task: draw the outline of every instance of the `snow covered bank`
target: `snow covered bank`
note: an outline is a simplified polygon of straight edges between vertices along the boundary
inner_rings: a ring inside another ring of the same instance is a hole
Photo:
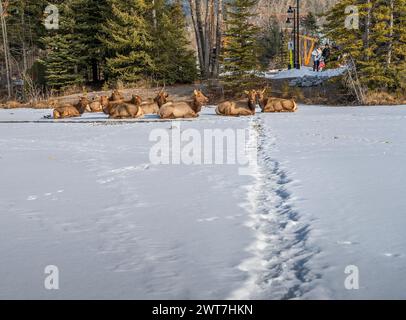
[[[345,66],[340,68],[334,69],[327,69],[323,71],[319,72],[314,72],[311,67],[306,67],[302,66],[301,69],[297,69],[283,70],[278,73],[272,72],[264,74],[265,78],[270,79],[286,79],[295,78],[312,77],[329,78],[339,76],[343,74],[346,70]]]
[[[249,152],[257,152],[258,163],[250,168],[250,175],[239,175],[240,165],[152,165],[149,160],[151,129],[158,128],[171,132],[175,128],[168,122],[134,123],[107,122],[104,115],[88,115],[73,122],[14,123],[9,121],[37,121],[50,110],[0,110],[0,222],[2,229],[0,236],[0,298],[60,299],[67,298],[176,299],[258,298],[262,299],[309,298],[405,298],[406,286],[406,202],[403,192],[406,181],[406,141],[406,107],[337,108],[300,105],[296,114],[259,114],[252,118],[226,118],[213,115],[214,110],[206,108],[199,119],[180,123],[182,129],[248,129],[252,138]],[[60,290],[44,290],[44,267],[55,264],[60,269]],[[348,264],[359,267],[359,290],[347,290],[344,284]]]

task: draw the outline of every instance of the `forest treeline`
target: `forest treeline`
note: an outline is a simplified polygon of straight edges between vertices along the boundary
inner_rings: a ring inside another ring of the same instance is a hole
[[[137,0],[56,0],[52,2],[58,9],[58,21],[50,19],[51,28],[46,29],[44,22],[47,17],[44,13],[49,1],[39,0],[34,1],[16,0],[8,3],[6,16],[9,52],[13,60],[14,73],[23,74],[30,72],[36,82],[51,88],[60,89],[89,82],[120,81],[131,83],[146,79],[169,83],[182,82],[191,82],[197,77],[196,58],[186,30],[186,19],[181,1],[153,0],[155,1]],[[57,28],[51,27],[55,23],[59,24]]]
[[[224,74],[224,80],[234,86],[233,82],[252,75],[252,71],[273,68],[286,68],[288,64],[288,42],[292,40],[292,24],[286,25],[286,6],[289,2],[276,1],[282,14],[268,14],[263,0],[55,0],[51,2],[57,9],[58,21],[51,19],[56,9],[46,10],[50,3],[44,0],[0,0],[3,10],[1,17],[0,75],[4,84],[4,78],[23,79],[27,90],[31,92],[57,91],[62,92],[70,88],[79,88],[86,84],[113,86],[118,83],[130,85],[145,83],[157,85],[192,82],[198,79],[215,79]],[[333,6],[327,11],[310,10],[306,1],[301,2],[304,6],[301,17],[301,33],[320,39],[318,45],[328,42],[333,45],[332,58],[337,64],[352,61],[358,74],[362,87],[375,89],[396,90],[405,88],[405,75],[406,31],[405,20],[406,0],[335,0],[330,2]],[[355,5],[358,11],[358,28],[348,29],[346,22],[351,14],[346,7]],[[57,23],[58,28],[46,28],[43,22],[47,20],[52,24]]]
[[[355,65],[361,84],[370,89],[405,90],[406,86],[406,0],[341,0],[326,14],[326,22],[323,27],[324,36],[334,43],[337,48],[334,55],[349,58]]]

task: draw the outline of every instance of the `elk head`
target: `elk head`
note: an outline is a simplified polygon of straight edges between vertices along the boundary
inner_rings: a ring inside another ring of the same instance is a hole
[[[100,99],[100,104],[101,104],[103,108],[107,106],[109,102],[109,98],[106,96],[101,96]]]
[[[197,113],[199,113],[201,110],[202,106],[203,106],[209,102],[209,99],[199,90],[194,90],[193,97],[193,101],[191,106],[193,110]]]
[[[205,96],[202,92],[203,91],[198,90],[194,90],[194,97],[195,101],[202,105],[204,105],[209,102],[209,98]]]
[[[159,108],[166,103],[167,103],[167,99],[169,96],[169,94],[167,93],[162,89],[154,99],[154,101],[159,107]]]
[[[256,106],[258,101],[257,100],[257,92],[255,90],[251,90],[249,91],[245,91],[243,92],[247,95],[248,101],[248,106],[251,111],[255,112]]]
[[[112,101],[118,101],[123,100],[123,96],[117,89],[113,91],[111,96],[109,100]]]
[[[256,91],[257,101],[261,108],[262,110],[265,107],[266,103],[266,99],[265,95],[267,90],[267,88],[264,88],[264,89]]]
[[[86,109],[89,108],[89,99],[88,101],[87,97],[80,97],[79,101],[76,106],[80,114],[83,114]]]
[[[142,102],[142,98],[138,95],[132,95],[132,100],[131,98],[130,102],[135,105],[140,106]]]

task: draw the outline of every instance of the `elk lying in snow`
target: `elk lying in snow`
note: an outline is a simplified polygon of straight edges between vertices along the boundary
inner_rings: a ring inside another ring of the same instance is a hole
[[[169,95],[162,89],[154,99],[153,101],[149,102],[142,102],[140,106],[145,114],[158,114],[161,106],[168,102],[167,99]]]
[[[133,95],[131,101],[117,101],[111,102],[102,110],[106,113],[109,114],[110,118],[118,119],[127,118],[139,118],[144,116],[144,112],[140,106],[142,101],[140,96]]]
[[[161,90],[152,102],[142,102],[141,97],[137,95],[133,95],[132,99],[129,101],[124,101],[123,97],[120,92],[116,90],[109,99],[102,97],[101,102],[104,114],[113,115],[113,110],[117,106],[121,105],[121,109],[125,114],[127,112],[122,109],[123,104],[132,104],[138,106],[140,110],[137,116],[141,116],[141,110],[143,115],[148,114],[156,114],[159,112],[159,108],[167,102],[168,94]]]
[[[244,100],[234,101],[227,101],[220,103],[216,109],[216,113],[219,115],[228,116],[248,116],[255,115],[255,111],[257,100],[257,94],[255,90],[251,90],[243,92],[247,95],[248,101]]]
[[[185,101],[175,102],[168,102],[160,107],[159,114],[160,118],[163,119],[190,118],[198,117],[202,107],[204,104],[208,103],[209,99],[200,91],[194,89],[193,101],[183,102]],[[166,97],[168,96],[166,93]]]
[[[111,98],[110,96],[109,101],[119,101],[124,100],[124,98],[121,92],[117,90],[114,90],[112,93]]]
[[[97,96],[95,96],[89,104],[87,108],[86,109],[87,112],[101,112],[102,110],[102,98],[100,98]]]
[[[265,97],[265,93],[266,89],[259,91],[257,91],[257,95],[262,112],[294,112],[297,110],[297,106],[296,102],[292,99],[291,100],[278,98],[269,97]]]
[[[124,99],[122,95],[118,90],[114,90],[111,96],[108,99],[105,95],[101,98],[102,110],[105,114],[110,115],[110,112],[112,108],[122,103],[124,103]]]
[[[76,105],[66,104],[59,106],[54,109],[53,114],[54,119],[77,117],[81,116],[88,107],[89,103],[88,99],[85,97],[81,97],[79,101]]]

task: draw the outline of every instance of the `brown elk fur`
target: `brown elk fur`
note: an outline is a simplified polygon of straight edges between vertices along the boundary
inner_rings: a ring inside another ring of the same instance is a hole
[[[269,97],[265,97],[265,93],[266,89],[265,89],[261,91],[257,91],[257,95],[262,112],[272,113],[275,112],[294,112],[297,110],[297,106],[296,102],[292,99],[291,100],[279,98]]]
[[[137,105],[129,103],[120,103],[110,110],[110,118],[118,119],[129,118],[139,118],[144,116],[144,114],[141,107]]]
[[[105,97],[107,96],[102,96],[100,100],[101,106],[102,106],[102,110],[105,114],[110,115],[112,114],[114,108],[119,105],[126,104],[132,104],[138,106],[142,103],[142,101],[141,97],[137,95],[133,95],[131,99],[128,101],[124,101],[124,99],[121,93],[117,90],[114,90],[110,98]]]
[[[102,96],[100,97],[100,101],[102,108],[102,109],[106,106],[107,106],[109,102],[109,98],[106,96]]]
[[[137,95],[133,95],[131,100],[127,101],[116,101],[108,103],[107,107],[103,108],[103,111],[108,114],[109,114],[110,118],[118,119],[127,118],[139,118],[144,116],[144,112],[140,106],[142,101],[141,97]]]
[[[216,113],[219,115],[230,116],[248,116],[255,115],[255,111],[257,98],[256,95],[256,91],[252,90],[250,91],[245,91],[246,96],[247,94],[248,101],[244,100],[234,101],[227,101],[220,103],[216,109]]]
[[[114,90],[112,93],[111,98],[110,96],[109,101],[119,101],[124,100],[124,98],[121,92],[117,90]]]
[[[102,110],[105,114],[110,115],[111,112],[114,107],[120,104],[124,103],[124,98],[122,94],[118,90],[114,90],[112,93],[112,94],[107,100],[105,96],[101,98]]]
[[[78,117],[82,115],[86,109],[88,107],[89,103],[88,99],[85,97],[81,97],[79,101],[76,105],[66,104],[61,105],[55,108],[53,112],[53,115],[54,119],[67,118],[74,117]]]
[[[199,116],[198,114],[201,110],[202,106],[209,101],[208,99],[201,91],[195,90],[193,97],[193,101],[183,102],[184,101],[178,102],[169,102],[161,106],[159,113],[161,119],[166,119],[187,118],[194,118]]]
[[[101,98],[100,98],[96,96],[96,97],[93,98],[86,109],[87,112],[100,112],[102,111],[102,107]]]
[[[145,115],[146,114],[158,114],[159,110],[159,106],[154,102],[143,102],[140,107],[141,107]]]
[[[140,97],[139,103],[140,101],[140,104],[139,104],[144,114],[158,114],[159,112],[159,108],[163,105],[168,102],[167,99],[169,95],[165,92],[162,89],[152,101],[142,102]]]

